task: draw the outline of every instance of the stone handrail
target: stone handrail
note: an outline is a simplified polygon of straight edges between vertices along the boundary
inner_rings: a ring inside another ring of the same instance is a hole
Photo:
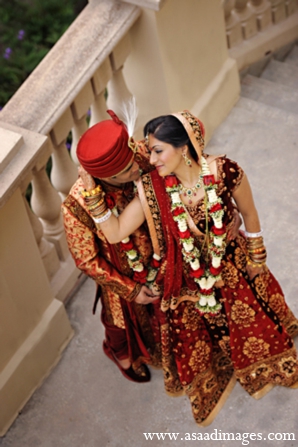
[[[64,113],[73,103],[82,90],[113,51],[140,14],[140,8],[129,4],[106,0],[98,2],[91,2],[85,8],[52,49],[41,62],[34,71],[4,108],[1,113],[1,120],[33,131],[47,135],[55,126]],[[67,66],[67,72],[63,68]]]

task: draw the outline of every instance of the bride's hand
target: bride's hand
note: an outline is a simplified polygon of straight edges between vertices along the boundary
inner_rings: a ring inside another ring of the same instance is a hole
[[[247,264],[247,265],[246,269],[249,276],[250,280],[253,280],[255,277],[256,276],[265,272],[265,265],[261,266],[257,266],[252,264]]]
[[[84,186],[87,191],[89,191],[95,188],[96,186],[96,184],[94,178],[81,166],[79,166],[78,170],[78,174],[82,179]]]
[[[241,227],[242,223],[242,219],[239,213],[235,207],[233,212],[234,214],[232,225],[228,230],[227,234],[227,238],[229,241],[234,239],[238,236],[239,232],[239,228]]]

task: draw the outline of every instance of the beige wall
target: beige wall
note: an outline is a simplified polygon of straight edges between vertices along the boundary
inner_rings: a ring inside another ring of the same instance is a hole
[[[124,73],[129,89],[136,97],[140,110],[138,126],[139,135],[142,127],[147,120],[160,114],[172,112],[187,108],[201,117],[205,122],[208,137],[227,115],[239,96],[239,80],[236,62],[229,58],[226,43],[224,15],[220,0],[168,0],[160,10],[156,12],[144,9],[141,17],[132,28],[131,33],[132,51],[124,67]]]
[[[162,55],[164,69],[170,101],[171,110],[181,110],[187,103],[187,107],[193,107],[196,101],[198,92],[203,92],[208,86],[211,80],[220,70],[228,56],[226,44],[224,18],[219,0],[208,1],[204,0],[169,0],[157,15],[157,22],[158,32],[162,37],[160,50]]]

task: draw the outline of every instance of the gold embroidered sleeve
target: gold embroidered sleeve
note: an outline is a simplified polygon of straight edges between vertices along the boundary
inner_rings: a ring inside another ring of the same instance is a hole
[[[102,252],[100,241],[92,230],[93,228],[93,221],[73,197],[69,196],[62,205],[62,212],[65,231],[67,241],[70,252],[78,268],[87,275],[95,280],[99,285],[108,287],[122,298],[129,301],[133,300],[137,294],[138,284],[127,276],[120,273],[104,256]]]
[[[223,161],[223,176],[225,179],[225,183],[227,186],[230,192],[234,192],[239,186],[243,178],[244,174],[243,169],[234,161],[228,158],[224,158]]]

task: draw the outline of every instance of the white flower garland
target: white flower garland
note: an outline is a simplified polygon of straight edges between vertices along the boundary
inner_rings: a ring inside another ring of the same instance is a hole
[[[143,260],[138,251],[134,245],[130,237],[127,237],[121,241],[121,249],[125,252],[129,266],[134,271],[134,275],[133,279],[140,283],[145,284],[150,288],[153,284],[157,275],[160,263],[161,258],[157,254],[153,254],[153,258],[148,268],[144,266]],[[113,214],[118,218],[119,214],[116,205],[112,209]]]
[[[199,299],[196,303],[196,307],[200,313],[218,313],[222,306],[216,300],[214,286],[217,281],[221,279],[222,259],[225,252],[225,245],[226,231],[223,222],[223,218],[224,212],[222,208],[222,200],[217,195],[216,191],[217,187],[217,183],[211,173],[206,160],[202,155],[201,159],[202,167],[202,175],[204,184],[206,205],[206,212],[213,218],[213,226],[210,232],[206,229],[210,236],[207,255],[211,256],[211,265],[201,266],[200,261],[201,254],[198,248],[194,246],[194,239],[191,235],[188,227],[186,210],[184,205],[180,198],[178,181],[176,185],[172,175],[165,178],[166,190],[170,196],[172,205],[171,209],[174,219],[178,225],[180,241],[182,246],[182,251],[185,262],[190,264],[191,270],[191,275],[200,288],[198,295]]]

